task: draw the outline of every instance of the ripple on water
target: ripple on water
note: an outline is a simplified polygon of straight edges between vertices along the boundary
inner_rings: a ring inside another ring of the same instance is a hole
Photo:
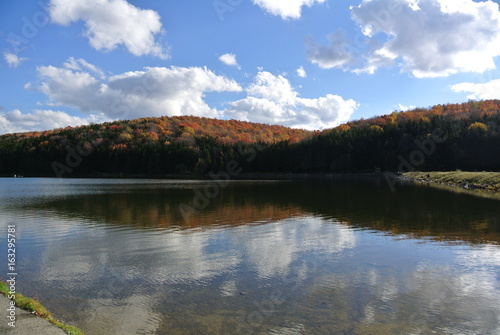
[[[0,229],[4,230],[7,223],[15,223],[19,233],[20,269],[23,273],[20,283],[27,294],[39,297],[57,315],[78,325],[88,334],[231,334],[245,323],[255,334],[317,334],[340,333],[375,334],[420,333],[470,333],[474,328],[479,333],[498,333],[500,250],[495,246],[478,243],[473,246],[464,246],[466,242],[492,240],[498,236],[498,210],[485,200],[448,198],[436,193],[396,196],[368,187],[315,185],[300,192],[281,184],[252,187],[228,187],[203,210],[185,220],[178,212],[178,205],[193,200],[192,188],[204,185],[199,182],[169,184],[161,181],[68,180],[30,180],[0,191]],[[273,311],[261,319],[258,314],[273,295],[282,292],[283,303],[273,305]],[[458,236],[463,245],[448,244],[449,236]],[[444,242],[435,243],[429,236]]]

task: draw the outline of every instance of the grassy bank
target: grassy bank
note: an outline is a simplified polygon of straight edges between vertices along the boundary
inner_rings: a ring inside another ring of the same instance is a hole
[[[489,191],[499,193],[500,191],[500,172],[472,172],[453,171],[449,172],[412,172],[404,173],[402,177],[413,180],[422,181],[444,184],[456,187],[461,187],[465,189],[476,189]]]
[[[56,326],[62,329],[67,333],[73,335],[81,335],[85,334],[78,328],[72,326],[66,325],[55,318],[39,301],[24,296],[16,292],[14,300],[17,307],[26,310],[35,314],[45,319]],[[4,282],[0,282],[0,293],[4,294],[7,298],[9,290],[7,284]]]

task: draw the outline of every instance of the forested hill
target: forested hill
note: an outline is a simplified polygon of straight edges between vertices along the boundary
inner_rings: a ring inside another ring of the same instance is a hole
[[[204,174],[232,169],[234,173],[270,172],[275,173],[338,173],[382,171],[441,170],[483,170],[500,171],[500,100],[488,100],[454,104],[438,105],[430,108],[399,112],[364,120],[352,121],[332,129],[316,132],[232,120],[228,121],[193,117],[173,117],[147,118],[38,132],[11,134],[0,136],[0,175],[20,175],[67,176],[122,174],[135,175]]]
[[[297,143],[312,136],[314,132],[275,125],[270,125],[234,120],[224,120],[185,116],[174,117],[144,118],[132,120],[112,122],[38,132],[30,132],[0,136],[0,175],[54,175],[54,169],[61,175],[63,171],[65,176],[98,173],[114,174],[119,173],[138,174],[204,173],[219,166],[225,159],[238,155],[233,151],[249,145],[259,143],[260,147],[279,142]]]
[[[500,171],[500,100],[487,100],[483,101],[470,101],[466,103],[438,105],[426,109],[420,108],[404,112],[397,112],[364,120],[353,121],[325,131],[320,134],[291,147],[287,153],[288,157],[301,157],[301,171],[320,172],[367,172],[380,169],[382,171],[446,171],[459,169],[470,171]],[[299,164],[299,160],[288,164]],[[278,167],[279,171],[285,167]]]

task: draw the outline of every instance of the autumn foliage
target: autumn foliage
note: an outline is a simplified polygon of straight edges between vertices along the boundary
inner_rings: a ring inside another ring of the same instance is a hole
[[[221,120],[188,116],[176,117],[145,118],[84,126],[0,136],[0,174],[7,175],[17,174],[53,176],[57,166],[64,176],[121,174],[134,175],[160,175],[186,173],[204,174],[223,169],[229,161],[236,161],[244,172],[301,173],[333,173],[368,172],[376,169],[396,171],[400,165],[401,157],[406,158],[419,148],[418,143],[431,139],[437,129],[446,140],[439,143],[416,168],[420,170],[485,170],[500,171],[500,100],[486,100],[455,104],[440,105],[353,121],[321,132],[313,132],[273,125],[260,124],[234,120]],[[250,151],[258,153],[249,161],[243,153]]]
[[[0,174],[23,174],[44,175],[53,173],[53,162],[67,166],[67,172],[88,173],[140,173],[153,174],[193,172],[201,173],[217,167],[221,163],[228,148],[235,145],[244,146],[258,143],[263,146],[278,142],[297,143],[312,136],[314,132],[274,125],[261,124],[235,120],[224,120],[184,116],[174,117],[146,118],[108,123],[35,132],[30,132],[0,136]],[[73,157],[73,164],[65,164],[66,157],[76,151],[81,158]],[[90,156],[82,159],[87,151]]]

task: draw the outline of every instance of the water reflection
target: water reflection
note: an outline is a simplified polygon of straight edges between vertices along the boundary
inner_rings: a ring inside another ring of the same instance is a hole
[[[498,300],[498,287],[493,289],[490,285],[482,286],[491,280],[495,283],[495,278],[482,278],[482,273],[474,271],[458,276],[453,266],[438,268],[433,263],[420,263],[411,271],[404,273],[394,270],[392,274],[379,269],[329,276],[310,289],[304,307],[297,311],[297,315],[304,322],[311,325],[307,330],[312,334],[344,333],[363,334],[426,334],[435,333],[458,334],[497,334],[499,329]]]
[[[201,181],[184,183],[180,181],[124,185],[119,183],[116,187],[106,184],[100,188],[96,184],[83,185],[86,192],[49,198],[36,204],[37,208],[63,218],[73,220],[77,217],[85,221],[103,222],[110,226],[138,228],[174,229],[267,223],[308,214],[338,220],[363,229],[373,229],[400,236],[432,238],[443,241],[463,241],[471,243],[500,243],[500,208],[498,200],[477,198],[466,194],[448,192],[432,188],[407,185],[399,188],[394,193],[381,181],[362,181],[352,180],[331,182],[268,182],[258,183],[238,182],[227,187],[204,208],[195,215],[183,216],[179,208],[180,204],[192,206],[194,195],[193,189],[202,189],[206,184]],[[29,203],[29,208],[33,208],[33,203]]]
[[[326,182],[235,183],[226,188],[200,213],[185,220],[179,211],[179,205],[192,202],[194,188],[204,187],[202,182],[120,182],[116,185],[106,181],[56,181],[54,193],[45,179],[41,186],[20,181],[15,194],[0,191],[3,198],[0,225],[2,233],[8,223],[16,222],[22,253],[20,288],[25,294],[36,296],[61,318],[76,324],[90,334],[233,334],[317,334],[350,333],[357,334],[500,333],[500,286],[499,207],[497,202],[428,188],[401,188],[395,195],[376,182]]]
[[[151,319],[158,320],[157,315],[165,315],[165,307],[179,320],[176,326],[198,322],[198,326],[205,329],[213,327],[212,317],[202,321],[199,316],[209,313],[219,314],[220,327],[226,329],[228,324],[223,323],[229,310],[243,318],[252,308],[252,301],[260,298],[262,290],[293,279],[289,284],[302,284],[311,279],[310,267],[303,261],[310,253],[327,259],[338,253],[356,246],[354,232],[343,226],[332,222],[328,225],[317,217],[302,217],[275,222],[269,225],[243,226],[222,229],[170,231],[166,234],[149,233],[144,231],[138,236],[131,232],[103,229],[97,234],[91,229],[75,230],[72,238],[54,243],[47,244],[39,257],[34,256],[28,262],[36,276],[36,282],[45,286],[54,294],[51,288],[58,288],[76,304],[82,313],[75,318],[84,324],[88,332],[94,334],[107,333],[135,334],[138,329],[153,329]],[[140,319],[126,317],[132,313],[149,317]],[[55,299],[53,308],[59,310],[62,301]],[[228,310],[218,310],[219,303],[228,306]],[[294,299],[295,291],[291,290],[289,299]],[[315,239],[316,234],[322,234],[322,239]],[[172,333],[174,329],[168,328],[168,333]],[[76,297],[87,297],[83,301]],[[234,323],[236,319],[228,317]]]

